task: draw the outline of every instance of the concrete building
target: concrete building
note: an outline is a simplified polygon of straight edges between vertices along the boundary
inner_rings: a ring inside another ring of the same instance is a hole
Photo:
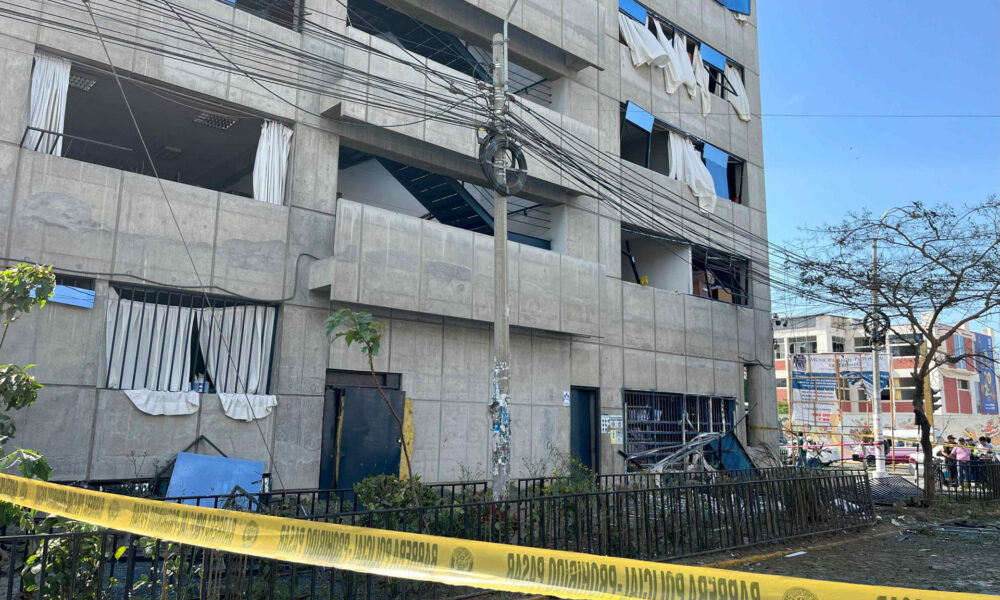
[[[941,392],[941,406],[933,415],[935,429],[943,435],[970,436],[974,437],[1000,435],[1000,419],[997,406],[997,383],[993,366],[969,357],[956,363],[937,369],[931,376],[932,386]],[[789,398],[788,357],[795,354],[806,354],[840,352],[871,352],[870,344],[860,323],[855,319],[829,314],[784,317],[777,323],[774,334],[775,371],[778,404],[786,404]],[[912,371],[920,356],[921,337],[918,333],[889,336],[892,371],[891,393],[893,400],[881,402],[884,428],[893,428],[893,419],[897,429],[915,428],[912,402],[915,390]],[[840,386],[840,409],[845,431],[871,431],[871,402],[862,388],[852,389]],[[952,357],[975,353],[992,354],[994,346],[994,331],[986,328],[981,334],[963,328],[946,341],[945,353]],[[897,326],[897,331],[907,331],[907,327]]]
[[[263,461],[275,487],[345,486],[370,471],[389,470],[400,450],[359,351],[325,339],[324,320],[342,306],[370,312],[388,325],[375,368],[393,401],[413,412],[413,469],[426,481],[444,481],[488,471],[488,403],[492,370],[493,266],[492,203],[478,160],[477,103],[455,94],[489,78],[490,37],[501,29],[506,0],[179,0],[166,4],[105,0],[79,2],[16,0],[0,8],[0,239],[7,264],[23,261],[54,265],[63,298],[14,324],[2,350],[4,362],[31,363],[44,388],[34,406],[17,414],[17,444],[46,454],[58,480],[98,480],[148,476],[186,447],[213,453],[205,438],[230,456]],[[520,0],[511,15],[511,112],[560,150],[590,160],[619,184],[589,182],[537,148],[527,148],[528,183],[510,202],[509,281],[514,476],[524,475],[558,451],[573,454],[605,474],[626,470],[622,455],[735,426],[754,454],[776,441],[772,338],[755,5],[746,1]],[[642,29],[684,49],[703,82],[668,92],[663,66],[642,64],[628,43]],[[714,190],[696,195],[677,173],[682,142],[708,170]]]

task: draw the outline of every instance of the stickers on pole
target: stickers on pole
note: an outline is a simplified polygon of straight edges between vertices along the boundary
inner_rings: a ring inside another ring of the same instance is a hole
[[[850,584],[666,564],[332,524],[178,504],[107,494],[0,474],[0,500],[108,528],[185,544],[266,558],[372,574],[510,592],[549,595],[568,599],[719,600],[887,600],[892,597],[925,600],[964,600],[1000,598],[995,596]]]

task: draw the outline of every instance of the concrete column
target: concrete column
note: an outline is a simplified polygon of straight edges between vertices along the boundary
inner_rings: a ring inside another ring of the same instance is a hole
[[[778,422],[774,372],[758,365],[747,365],[749,397],[750,412],[746,420],[748,445],[755,446],[762,445],[776,447]]]

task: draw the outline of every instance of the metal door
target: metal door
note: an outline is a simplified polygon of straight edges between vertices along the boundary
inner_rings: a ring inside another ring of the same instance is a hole
[[[599,421],[597,397],[599,393],[593,389],[571,387],[570,424],[570,444],[571,456],[579,461],[588,468],[596,472],[599,465],[599,441],[597,427]]]
[[[337,439],[338,449],[336,483],[337,488],[351,488],[367,476],[382,474],[399,474],[401,450],[399,427],[377,389],[368,387],[346,387],[343,393],[339,408]],[[398,390],[383,390],[396,413],[401,419],[404,413],[405,392]]]

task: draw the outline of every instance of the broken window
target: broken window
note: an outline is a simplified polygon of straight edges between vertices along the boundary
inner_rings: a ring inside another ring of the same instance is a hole
[[[632,463],[648,468],[700,434],[712,432],[724,433],[732,430],[735,425],[736,413],[736,399],[731,397],[624,390],[625,426],[625,454],[634,457]]]
[[[702,59],[709,74],[709,92],[721,97],[725,98],[725,71],[727,62],[727,58],[722,54],[704,42],[700,43],[700,51]]]
[[[702,153],[704,161],[713,179],[716,195],[721,198],[727,198],[738,204],[742,203],[744,182],[744,161],[706,142],[702,142]]]
[[[132,390],[185,391],[266,394],[270,386],[271,364],[278,306],[166,289],[112,284],[106,318],[107,357],[106,388]]]
[[[789,355],[802,354],[813,354],[818,352],[817,336],[806,336],[804,337],[794,337],[788,338],[788,348]]]
[[[622,252],[621,257],[621,276],[622,280],[680,293],[690,293],[690,245],[665,236],[630,228],[623,227],[621,231]]]
[[[61,135],[47,134],[37,139],[59,138],[61,148],[53,153],[76,160],[146,175],[157,175],[162,179],[274,203],[282,203],[290,149],[291,128],[238,108],[196,98],[191,95],[135,79],[123,79],[122,82],[152,158],[151,165],[143,148],[143,141],[125,117],[129,110],[112,75],[96,68],[73,63],[65,103],[65,125]],[[267,156],[270,168],[255,172],[258,152]],[[44,152],[50,149],[32,147],[32,127],[25,131],[24,146]]]
[[[363,203],[487,235],[493,235],[493,192],[481,186],[341,145],[339,156],[338,196]],[[515,196],[507,197],[508,240],[545,249],[551,249],[551,219],[548,207]]]
[[[750,305],[749,259],[705,247],[696,245],[691,247],[692,287],[693,294],[739,305]]]
[[[492,83],[492,49],[471,44],[448,32],[422,22],[377,0],[349,0],[347,4],[349,25],[365,32],[397,43],[407,50],[487,83]],[[509,60],[508,72],[510,92],[546,106],[552,103],[551,82],[546,77]]]
[[[95,293],[95,279],[61,274],[56,274],[56,285],[52,296],[49,301],[53,302],[86,308],[93,308]]]
[[[648,167],[651,148],[651,136],[655,119],[653,115],[632,102],[628,102],[624,104],[620,141],[620,154],[623,159],[643,167]]]
[[[743,203],[745,161],[690,135],[662,121],[633,102],[629,101],[621,105],[620,155],[622,159],[665,175],[670,175],[670,142],[671,132],[675,133],[674,137],[690,139],[712,177],[715,195],[739,203]],[[679,179],[687,181],[689,177],[682,175]]]

